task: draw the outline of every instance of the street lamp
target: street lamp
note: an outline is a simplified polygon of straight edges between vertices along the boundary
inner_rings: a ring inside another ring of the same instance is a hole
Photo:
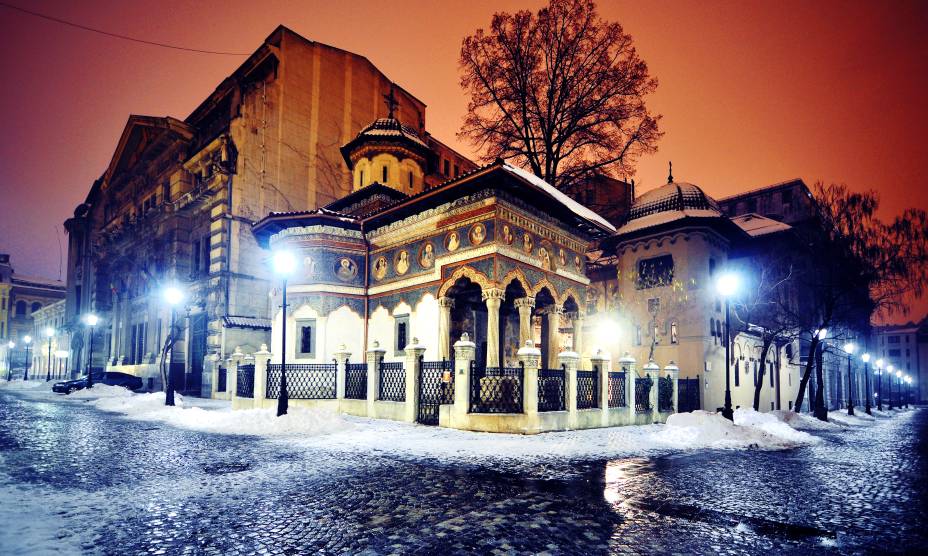
[[[852,357],[856,350],[856,346],[853,342],[849,342],[844,345],[843,349],[848,354],[847,363],[847,377],[848,399],[848,415],[854,415],[852,391],[851,372],[852,372],[851,361]]]
[[[865,365],[865,386],[866,390],[865,403],[865,411],[868,415],[872,415],[871,408],[871,400],[870,400],[872,393],[870,388],[869,375],[869,362],[871,358],[870,353],[864,353],[861,357]]]
[[[893,410],[893,379],[892,381],[894,367],[891,363],[887,367],[889,386],[889,401],[888,410]]]
[[[47,339],[47,373],[46,380],[47,382],[51,380],[51,362],[52,358],[51,356],[52,338],[55,334],[55,330],[48,326],[45,330],[45,335]]]
[[[882,402],[883,397],[882,394],[882,369],[885,361],[881,358],[876,361],[876,365],[878,369],[877,375],[878,377],[877,400],[877,407],[879,411],[883,411]]]
[[[173,363],[173,348],[176,340],[175,333],[176,308],[184,301],[184,292],[176,286],[171,285],[165,288],[163,292],[163,297],[165,301],[171,309],[170,325],[168,338],[169,354],[167,358],[166,388],[165,391],[165,406],[175,406],[175,394],[172,363]]]
[[[905,375],[904,379],[905,389],[905,393],[903,399],[905,407],[908,408],[909,403],[910,391],[910,386],[912,381],[911,376]]]
[[[733,413],[731,399],[730,374],[731,359],[730,355],[731,347],[730,318],[730,300],[737,292],[740,286],[741,281],[739,275],[733,272],[729,271],[721,274],[716,281],[716,290],[725,300],[725,347],[726,369],[726,385],[724,407],[722,412],[722,416],[733,421]]]
[[[288,251],[278,251],[274,253],[272,261],[275,274],[281,277],[282,281],[282,317],[281,338],[282,342],[281,353],[281,374],[278,400],[277,417],[287,414],[288,406],[288,396],[286,378],[286,341],[287,319],[287,279],[296,269],[296,259],[292,253]]]
[[[902,376],[903,374],[901,370],[897,370],[895,375],[897,379],[897,397],[896,406],[898,409],[902,409],[902,404],[901,400],[902,394]]]
[[[66,350],[57,350],[55,353],[55,357],[59,362],[57,367],[56,378],[63,378],[63,368],[67,365],[63,362],[68,358],[69,352]]]
[[[13,350],[16,345],[14,341],[10,340],[7,345],[8,349],[8,373],[7,382],[11,381],[12,377],[12,358]]]
[[[93,365],[93,351],[94,329],[99,322],[99,317],[91,312],[83,316],[84,323],[89,327],[89,350],[87,364],[87,389],[91,389],[93,386],[93,379],[92,375]]]
[[[23,336],[23,341],[25,345],[26,357],[23,380],[26,381],[28,380],[28,374],[30,367],[31,360],[30,351],[32,341],[32,337],[29,335]]]

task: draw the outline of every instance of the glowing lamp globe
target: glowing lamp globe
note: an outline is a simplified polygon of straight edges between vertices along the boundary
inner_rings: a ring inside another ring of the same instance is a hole
[[[84,321],[87,325],[92,327],[97,325],[99,321],[99,317],[96,315],[91,313],[84,316]]]
[[[29,335],[27,335],[23,337],[23,342],[28,345],[29,344],[32,342],[32,337]]]
[[[54,336],[55,332],[55,331],[52,327],[47,327],[44,332],[45,336],[50,338],[50,337]]]
[[[724,297],[730,297],[736,294],[740,287],[740,277],[735,272],[725,272],[719,276],[716,282],[716,289],[718,293]]]
[[[176,306],[180,304],[183,300],[184,296],[183,292],[175,286],[170,286],[164,289],[163,296],[165,301],[168,305],[172,306]]]
[[[843,346],[844,351],[849,354],[853,354],[856,350],[856,346],[853,342],[849,342]]]
[[[864,363],[869,363],[871,357],[869,353],[863,353],[861,357]]]
[[[290,276],[296,269],[297,264],[296,259],[292,253],[288,251],[278,251],[273,254],[272,262],[274,272],[278,275],[284,277]]]

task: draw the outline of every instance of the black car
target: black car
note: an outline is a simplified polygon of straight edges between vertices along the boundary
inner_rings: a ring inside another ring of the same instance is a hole
[[[143,380],[139,377],[119,372],[107,372],[100,374],[94,371],[93,375],[95,384],[100,383],[115,386],[121,386],[133,391],[140,390],[143,386]],[[87,381],[87,375],[74,380],[55,383],[52,388],[53,392],[68,394],[73,391],[80,390],[86,387]]]

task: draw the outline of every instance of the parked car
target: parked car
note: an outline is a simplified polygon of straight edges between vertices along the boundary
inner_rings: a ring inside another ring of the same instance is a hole
[[[142,389],[143,385],[143,380],[139,377],[119,372],[106,372],[101,375],[95,372],[94,375],[94,384],[100,383],[115,386],[121,386],[133,391]],[[58,382],[53,385],[52,390],[58,393],[69,394],[73,391],[80,390],[86,387],[87,381],[87,377],[85,374],[83,377],[73,380]]]

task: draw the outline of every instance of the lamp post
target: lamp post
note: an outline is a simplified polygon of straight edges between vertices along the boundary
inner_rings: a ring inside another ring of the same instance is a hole
[[[903,400],[905,408],[908,408],[911,388],[910,387],[912,379],[910,375],[906,375],[903,379],[905,391],[904,392]]]
[[[23,336],[23,341],[25,345],[26,357],[25,363],[23,380],[26,381],[28,380],[28,374],[30,367],[31,360],[30,351],[32,341],[32,337],[29,335]]]
[[[879,411],[883,411],[882,402],[883,397],[882,392],[882,371],[884,360],[881,358],[876,361],[878,381],[877,396],[877,408]]]
[[[273,254],[273,262],[274,272],[282,278],[282,310],[281,343],[281,374],[278,401],[277,417],[287,414],[288,408],[288,396],[286,378],[286,342],[287,320],[287,278],[293,273],[296,268],[296,260],[293,254],[287,251],[279,251]]]
[[[168,341],[169,352],[166,354],[167,366],[165,396],[165,406],[175,406],[175,394],[172,362],[173,364],[173,350],[176,339],[175,334],[176,308],[184,301],[184,294],[182,290],[176,286],[169,286],[164,289],[163,296],[165,301],[170,307],[171,311]]]
[[[45,335],[47,339],[47,373],[46,380],[47,382],[51,380],[51,371],[52,349],[51,351],[52,343],[52,338],[55,334],[55,330],[48,326],[45,330]]]
[[[871,392],[869,378],[869,367],[868,365],[871,357],[869,353],[865,353],[860,357],[864,363],[865,367],[865,386],[866,390],[865,403],[865,411],[867,415],[872,415],[871,406]]]
[[[60,379],[63,378],[63,367],[66,367],[65,361],[70,353],[66,350],[56,350],[55,356],[58,361],[57,365],[56,378]]]
[[[740,278],[736,273],[728,271],[721,274],[717,280],[716,285],[717,292],[725,299],[725,348],[726,370],[726,384],[724,405],[722,416],[733,421],[733,414],[731,398],[730,373],[731,353],[730,310],[730,298],[737,293],[740,285]]]
[[[851,377],[852,369],[851,359],[856,350],[856,346],[853,342],[849,342],[842,347],[848,355],[847,360],[847,378],[848,400],[847,407],[848,415],[854,415],[854,411],[852,391],[852,381]]]
[[[902,382],[902,378],[903,374],[901,370],[897,370],[895,375],[897,379],[897,396],[896,405],[897,409],[902,409],[902,399],[901,401],[902,393],[902,389],[903,387]]]
[[[8,349],[8,373],[7,382],[11,381],[12,377],[12,358],[13,350],[16,345],[14,341],[10,340],[7,345]]]
[[[93,379],[92,375],[93,365],[93,351],[94,329],[99,321],[99,317],[93,313],[89,313],[84,316],[84,322],[89,328],[89,343],[87,365],[87,389],[91,389],[93,386]]]
[[[893,410],[893,376],[894,366],[891,364],[887,366],[889,386],[889,401],[888,410]]]

